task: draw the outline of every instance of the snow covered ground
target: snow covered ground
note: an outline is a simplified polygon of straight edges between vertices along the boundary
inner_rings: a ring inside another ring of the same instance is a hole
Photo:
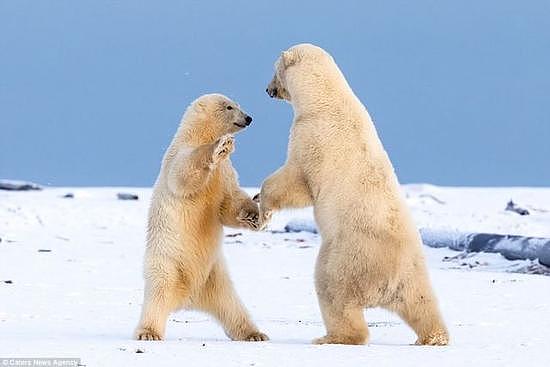
[[[139,315],[142,296],[141,266],[146,212],[150,190],[129,188],[55,188],[30,192],[0,192],[0,357],[79,357],[86,366],[186,365],[215,366],[415,366],[419,365],[478,366],[546,365],[550,339],[550,277],[521,273],[538,266],[534,261],[509,261],[496,254],[463,254],[446,249],[424,248],[432,278],[453,342],[449,347],[422,347],[410,345],[415,339],[413,332],[396,317],[382,310],[367,310],[371,338],[369,346],[310,345],[310,340],[324,334],[313,286],[313,267],[319,244],[319,236],[308,232],[288,233],[281,231],[291,218],[311,219],[311,210],[284,212],[275,217],[269,232],[257,233],[227,229],[224,250],[238,292],[261,329],[270,336],[271,341],[260,343],[233,342],[228,340],[219,326],[205,314],[182,311],[171,316],[167,328],[167,340],[162,342],[140,342],[130,339]],[[407,185],[404,189],[419,227],[437,229],[550,237],[550,189],[518,188],[445,188],[426,185]],[[529,210],[532,215],[524,216],[503,210],[510,199]],[[121,191],[139,194],[139,201],[118,201],[116,194]],[[75,198],[61,198],[70,191]]]

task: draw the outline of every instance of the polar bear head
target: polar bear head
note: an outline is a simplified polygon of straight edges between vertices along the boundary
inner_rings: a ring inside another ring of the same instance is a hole
[[[189,107],[183,119],[188,128],[192,128],[195,133],[200,132],[204,135],[214,139],[227,134],[233,134],[245,128],[250,125],[252,121],[252,117],[242,110],[238,104],[229,98],[221,94],[206,94],[196,99]]]
[[[275,73],[273,78],[267,87],[266,91],[270,97],[275,98],[282,99],[290,102],[292,97],[290,92],[293,82],[299,74],[302,79],[308,75],[315,76],[318,68],[330,63],[334,63],[333,59],[326,51],[319,47],[311,44],[300,44],[292,47],[287,50],[282,52],[275,64]],[[301,69],[300,73],[297,69]]]

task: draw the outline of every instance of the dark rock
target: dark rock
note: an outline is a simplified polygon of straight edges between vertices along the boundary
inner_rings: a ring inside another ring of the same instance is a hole
[[[530,214],[528,210],[519,206],[511,200],[507,203],[505,210],[514,212],[520,215],[528,215]]]
[[[13,284],[13,281],[11,280],[4,280],[3,282],[6,284]]]
[[[30,182],[21,181],[15,180],[0,180],[0,190],[21,191],[42,190],[42,188],[40,185]]]
[[[139,198],[137,194],[127,193],[117,193],[117,198],[120,200],[138,200]]]
[[[539,260],[538,260],[540,264],[545,266],[550,267],[550,241],[549,243],[545,244],[541,250],[539,252]]]
[[[52,250],[50,249],[39,249],[38,252],[47,253],[52,252]]]
[[[74,194],[72,193],[67,193],[61,197],[64,198],[72,198],[70,199],[74,198]]]
[[[240,236],[243,234],[239,232],[238,233],[226,234],[225,237],[231,238],[235,237]]]

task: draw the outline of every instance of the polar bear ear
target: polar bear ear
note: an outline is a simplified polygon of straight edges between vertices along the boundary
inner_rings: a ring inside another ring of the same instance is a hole
[[[206,105],[205,101],[197,101],[194,106],[194,108],[197,112],[201,112],[205,110],[206,109]]]
[[[281,55],[281,59],[283,60],[283,64],[285,68],[287,68],[295,64],[298,60],[298,58],[296,52],[290,51],[283,51]]]

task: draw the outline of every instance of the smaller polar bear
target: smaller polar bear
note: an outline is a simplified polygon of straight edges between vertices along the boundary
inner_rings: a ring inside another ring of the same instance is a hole
[[[148,218],[147,241],[144,264],[145,289],[141,319],[135,333],[137,340],[163,340],[165,333],[165,325],[170,312],[183,308],[192,308],[210,313],[221,323],[227,335],[234,340],[257,341],[268,340],[267,336],[259,331],[252,321],[237,295],[229,277],[220,247],[223,235],[223,225],[258,230],[258,206],[239,187],[236,174],[228,157],[234,151],[234,139],[232,135],[248,126],[252,120],[235,102],[220,94],[203,95],[193,102],[185,113],[171,144],[167,150],[153,191]]]
[[[400,192],[400,188],[391,163],[380,141],[367,110],[355,95],[331,56],[321,48],[303,43],[283,52],[276,64],[274,77],[267,89],[268,95],[289,101],[293,105],[294,119],[289,140],[288,155],[285,165],[264,181],[260,195],[260,216],[263,227],[272,211],[288,207],[314,206],[314,215],[323,239],[316,265],[315,282],[320,307],[328,335],[314,341],[318,343],[362,344],[368,341],[368,331],[364,316],[364,308],[381,307],[394,311],[413,328],[418,337],[417,344],[444,345],[448,344],[448,333],[440,314],[435,296],[432,291],[422,252],[420,237]]]

